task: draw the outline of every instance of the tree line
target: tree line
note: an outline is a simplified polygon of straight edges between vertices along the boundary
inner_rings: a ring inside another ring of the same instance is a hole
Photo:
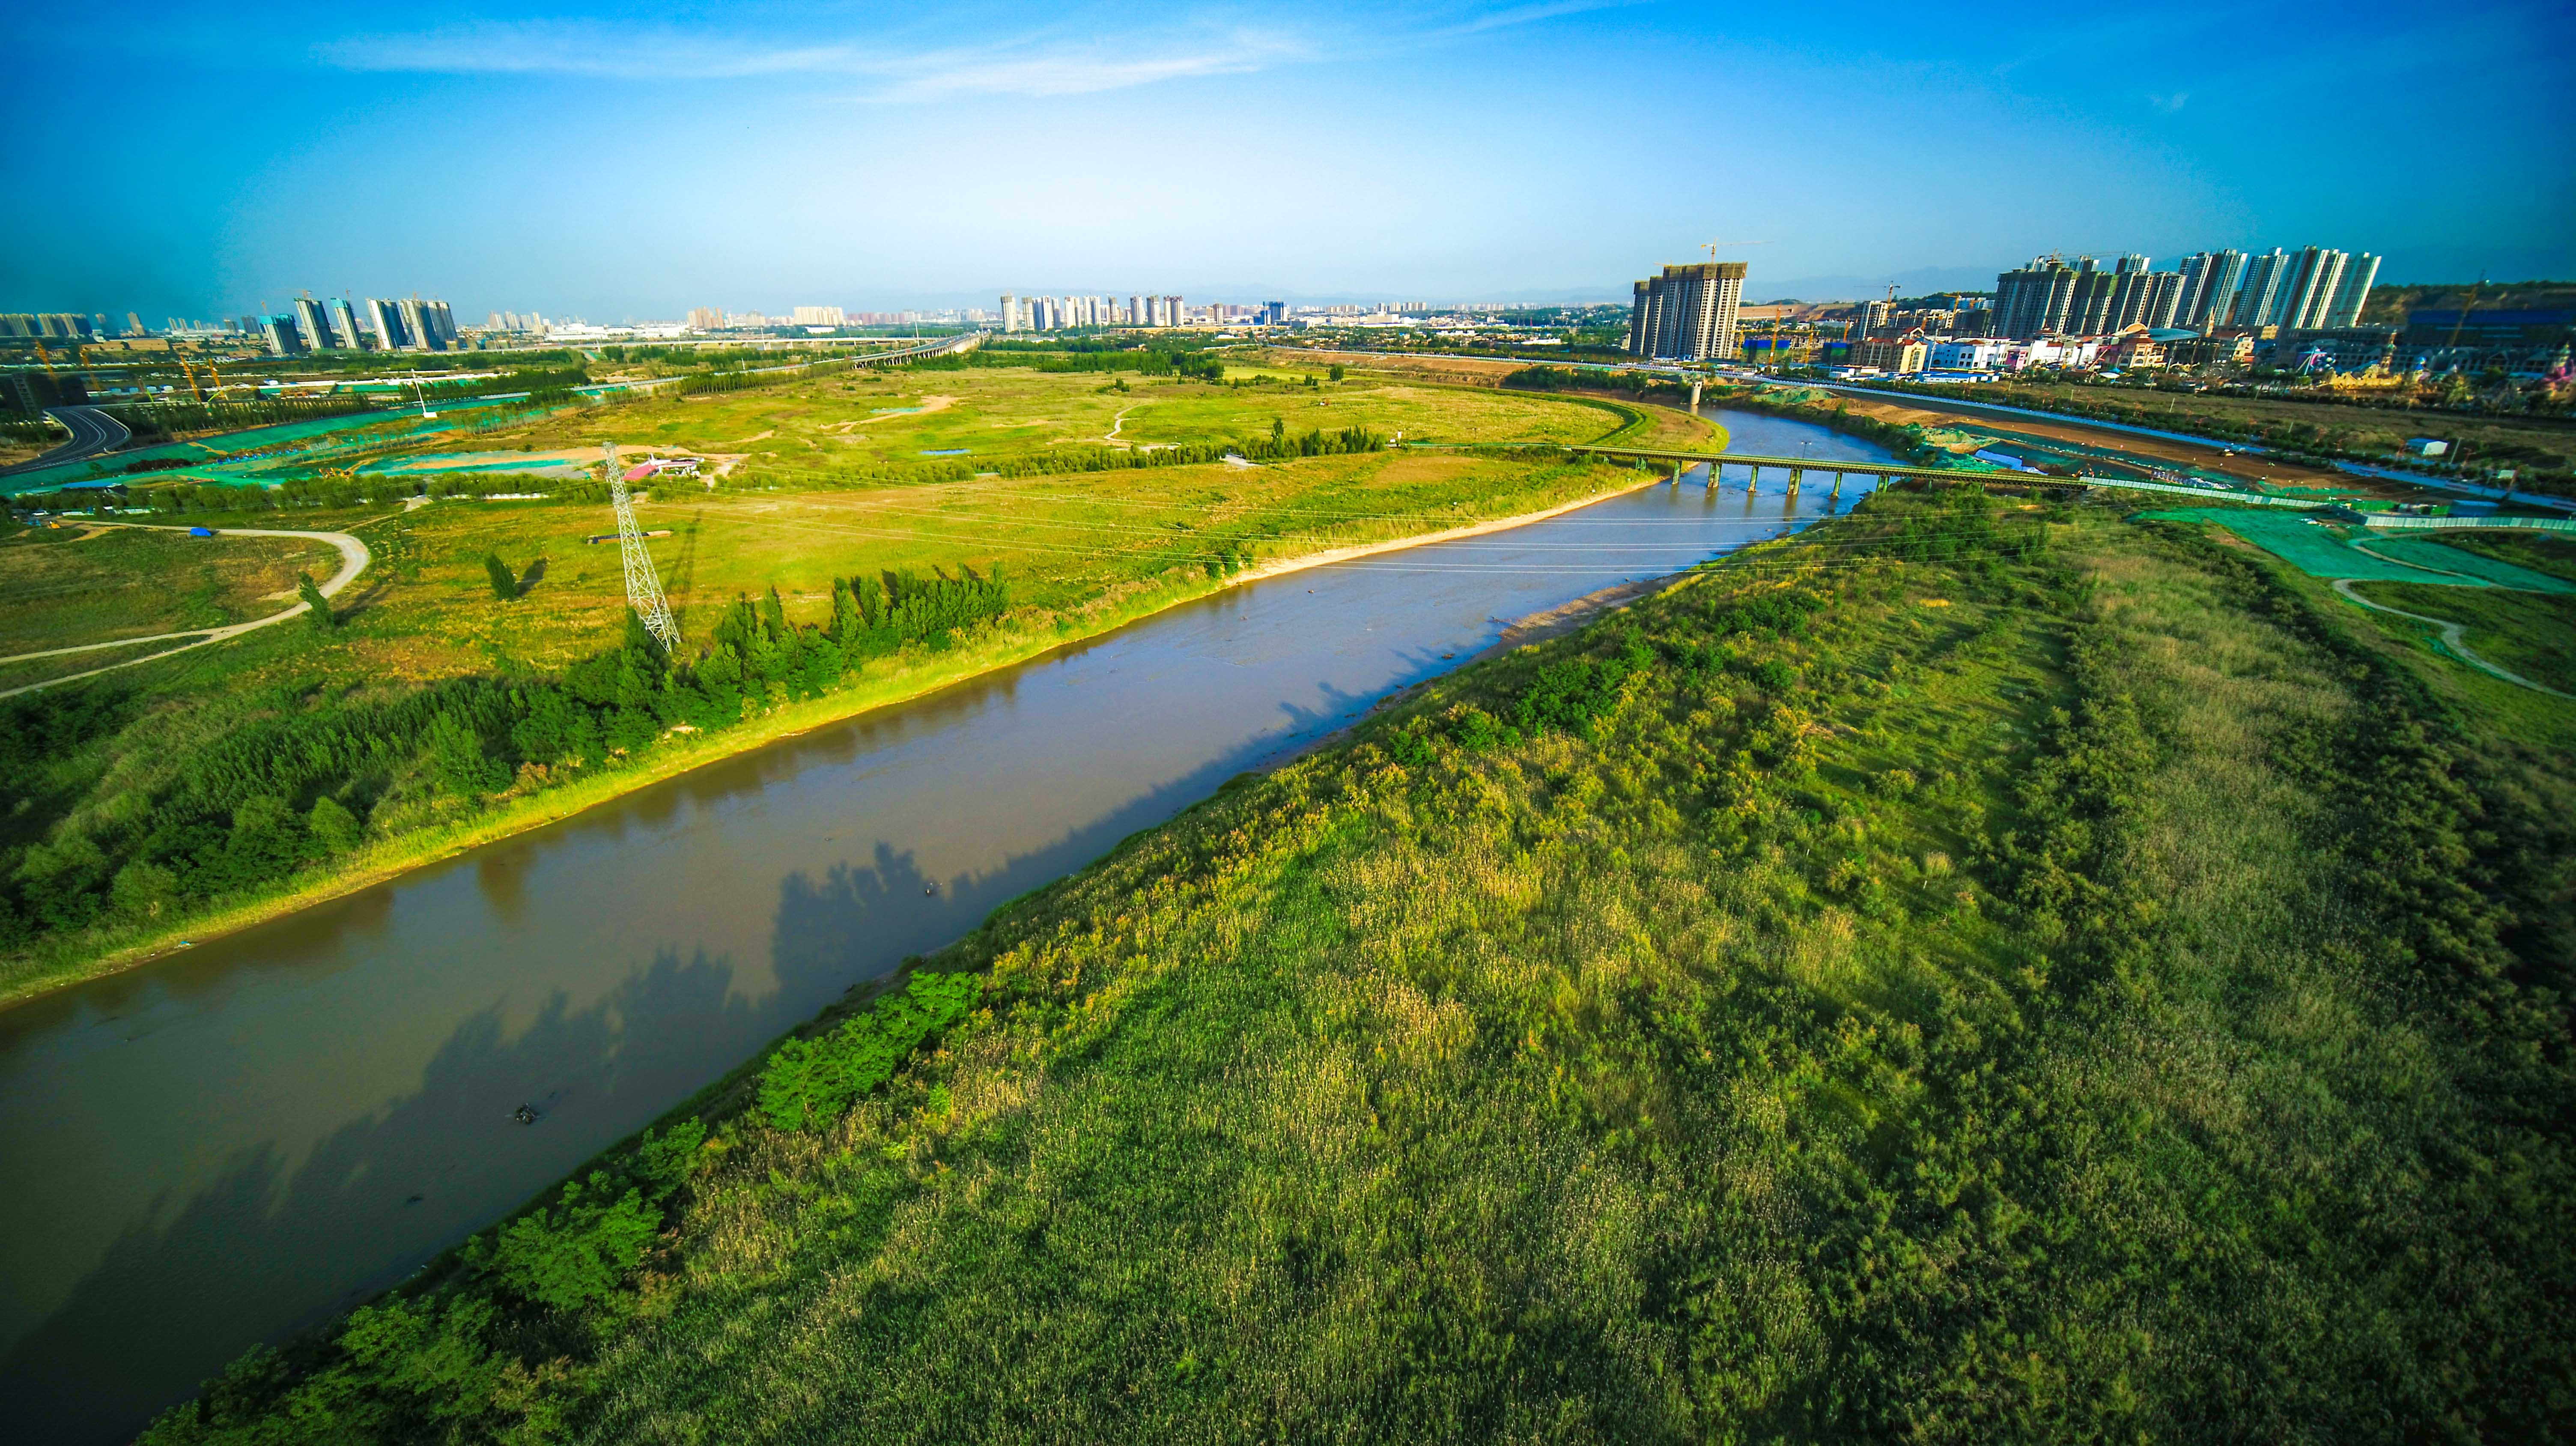
[[[456,678],[399,695],[308,696],[289,688],[261,700],[260,716],[164,761],[139,803],[89,810],[61,768],[139,718],[139,696],[114,686],[38,693],[0,702],[0,950],[21,950],[68,939],[96,926],[162,924],[286,885],[365,845],[483,810],[504,795],[538,791],[570,776],[626,763],[675,732],[719,732],[778,706],[847,687],[869,661],[912,646],[947,647],[958,634],[990,625],[1011,606],[1007,580],[961,567],[956,573],[895,571],[835,579],[828,622],[791,624],[776,590],[731,604],[694,660],[673,660],[630,613],[620,643],[547,679]]]

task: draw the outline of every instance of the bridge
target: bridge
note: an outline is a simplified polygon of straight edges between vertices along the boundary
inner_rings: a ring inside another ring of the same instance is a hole
[[[2008,481],[2015,484],[2077,488],[2105,483],[2105,479],[2019,472],[1980,473],[1961,469],[1817,457],[1783,457],[1736,453],[1712,453],[1573,444],[1566,451],[1609,459],[1672,464],[1676,481],[1690,467],[1705,464],[1710,468],[1710,487],[1722,486],[1724,468],[1743,467],[1748,488],[1757,484],[1764,469],[1786,472],[1790,491],[1799,491],[1809,473],[1829,473],[1837,493],[1846,475],[1876,478],[1882,482],[1897,478],[1917,478],[1947,481]]]

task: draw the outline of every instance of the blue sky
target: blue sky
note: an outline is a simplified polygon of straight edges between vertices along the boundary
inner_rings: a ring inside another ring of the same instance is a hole
[[[974,301],[998,292],[1179,291],[1194,297],[1601,298],[1712,239],[1751,264],[1753,297],[1977,284],[2035,253],[2325,245],[2382,252],[2387,280],[2576,275],[2576,10],[2564,5],[2129,6],[2112,17],[2052,6],[1598,4],[939,6],[846,3],[608,8],[145,4],[22,7],[0,20],[20,103],[3,166],[17,219],[0,242],[0,308],[214,315],[278,306],[296,292],[443,295],[470,319],[503,308],[612,320],[823,302],[876,310]]]

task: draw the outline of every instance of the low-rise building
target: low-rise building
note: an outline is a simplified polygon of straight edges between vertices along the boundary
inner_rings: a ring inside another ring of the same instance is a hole
[[[2349,373],[2388,369],[2394,366],[2399,332],[2393,328],[2380,327],[2285,330],[2274,339],[2269,356],[2271,366],[2288,371]]]
[[[2220,333],[2165,343],[2165,361],[2170,366],[2193,367],[2212,365],[2241,365],[2251,362],[2257,339],[2249,332],[2236,331]]]
[[[1934,341],[1929,344],[1928,364],[1930,368],[1948,371],[1975,371],[1988,370],[2001,365],[2012,343],[1998,338],[1971,336]]]
[[[1849,365],[1859,368],[1870,368],[1893,374],[1917,373],[1925,370],[1929,349],[1920,337],[1874,338],[1864,337],[1851,341],[1847,359]]]

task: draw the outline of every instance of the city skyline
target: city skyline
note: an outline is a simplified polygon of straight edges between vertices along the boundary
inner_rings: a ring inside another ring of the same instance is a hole
[[[1081,6],[1034,25],[1014,11],[768,8],[751,22],[594,8],[537,13],[442,9],[394,31],[295,4],[230,15],[148,4],[112,33],[37,11],[0,20],[41,111],[111,88],[119,104],[95,110],[93,144],[150,155],[252,86],[296,97],[141,185],[88,198],[76,216],[14,239],[0,271],[0,307],[153,316],[270,312],[293,294],[439,293],[469,316],[499,308],[666,318],[716,299],[770,311],[791,295],[872,311],[983,305],[1013,279],[1040,294],[1109,293],[1111,277],[1153,276],[1164,291],[1255,301],[1430,296],[1618,301],[1628,280],[1720,237],[1755,239],[1747,299],[1976,286],[2034,253],[2297,248],[2317,236],[2367,237],[2386,281],[2503,280],[2575,272],[2566,92],[2552,74],[2576,23],[2550,6],[2478,4],[2429,18],[2395,5],[2358,7],[2326,28],[2202,7],[2099,22],[2008,10],[1972,31],[1899,7],[1766,19],[1662,5],[1445,6],[1320,18],[1273,7],[1203,12]],[[2300,95],[2433,100],[2465,70],[2517,98],[2518,123],[2463,145],[2441,125],[2325,125]],[[1781,104],[1752,105],[1735,86],[1684,87],[1615,127],[1593,115],[1642,53],[1717,76],[1760,73]],[[45,156],[24,147],[5,163],[25,195],[48,187]],[[2439,177],[2440,204],[2399,203],[2401,176]]]

